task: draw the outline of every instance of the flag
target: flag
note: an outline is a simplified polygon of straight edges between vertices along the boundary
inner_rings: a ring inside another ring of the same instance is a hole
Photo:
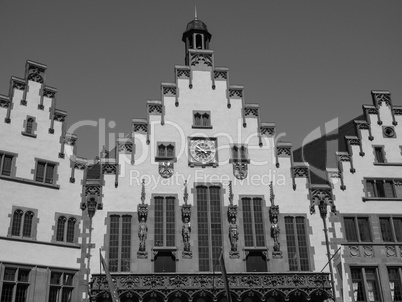
[[[219,259],[220,264],[222,273],[222,277],[224,282],[225,290],[226,290],[227,302],[231,302],[231,298],[229,286],[226,270],[224,260],[223,249],[221,249],[221,253]]]
[[[104,269],[106,276],[112,299],[113,302],[120,302],[120,300],[115,286],[113,282],[112,277],[110,273],[107,265],[100,251],[100,259]]]

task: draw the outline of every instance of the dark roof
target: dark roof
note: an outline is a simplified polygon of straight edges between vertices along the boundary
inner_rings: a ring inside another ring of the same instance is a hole
[[[294,151],[293,154],[294,162],[306,162],[310,165],[311,177],[311,184],[328,184],[326,169],[329,168],[337,168],[337,161],[335,152],[348,152],[345,136],[357,136],[356,126],[353,120],[364,120],[364,115],[361,115],[353,119],[331,132],[326,134],[319,138],[308,143]]]
[[[182,41],[185,42],[185,39],[188,33],[193,32],[204,32],[204,33],[210,40],[212,35],[209,33],[207,27],[205,23],[198,19],[193,19],[195,20],[190,21],[187,25],[185,32],[184,32],[182,37]]]
[[[87,175],[87,179],[100,179],[101,177],[100,163],[97,163],[92,166],[88,168]]]

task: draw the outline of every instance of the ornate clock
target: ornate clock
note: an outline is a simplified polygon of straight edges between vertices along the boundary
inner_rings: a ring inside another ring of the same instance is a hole
[[[189,164],[193,166],[196,165],[211,165],[216,166],[217,164],[216,138],[191,138],[189,141]]]

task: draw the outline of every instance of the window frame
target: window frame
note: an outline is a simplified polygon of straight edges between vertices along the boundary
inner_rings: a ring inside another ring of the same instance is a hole
[[[22,130],[21,134],[28,137],[36,138],[37,136],[36,132],[37,128],[36,118],[32,116],[28,115],[24,121],[23,128],[23,132]],[[31,130],[29,132],[28,130],[28,126],[30,125],[29,129]],[[32,120],[32,122],[29,121]],[[32,124],[29,124],[30,123]]]
[[[108,265],[111,272],[131,272],[131,267],[134,238],[134,225],[135,219],[134,221],[135,213],[133,212],[108,212],[107,217],[107,231],[106,235],[107,237],[107,244],[104,249],[106,252],[106,261]],[[110,259],[111,237],[111,220],[112,216],[118,216],[119,218],[118,222],[117,243],[117,270],[114,270],[114,266],[111,265],[110,262],[113,259]],[[123,248],[128,246],[123,246],[123,217],[130,217],[130,240],[129,253],[128,251],[129,258],[125,258],[124,260],[129,259],[129,268],[126,270],[122,270],[122,266],[123,254],[124,253]]]
[[[396,231],[399,230],[395,225],[395,220],[401,220],[401,226],[402,224],[402,216],[395,216],[391,215],[393,216],[379,216],[379,221],[380,229],[381,239],[383,242],[396,243],[401,243],[402,241],[402,230],[398,231],[401,233],[399,233]],[[381,221],[382,219],[387,219],[390,227],[392,240],[390,241],[384,240],[384,236]]]
[[[158,141],[156,144],[155,160],[156,162],[165,161],[171,161],[175,162],[177,161],[176,152],[176,144],[175,142],[167,141]],[[173,156],[168,156],[168,152],[167,148],[170,146],[174,147],[173,148]],[[160,146],[164,146],[165,151],[165,155],[163,156],[161,156],[159,152]]]
[[[223,244],[224,240],[223,223],[223,210],[224,202],[222,186],[220,183],[207,183],[209,184],[201,183],[195,183],[194,198],[197,215],[197,226],[198,253],[199,257],[198,262],[198,270],[201,272],[207,272],[218,271],[220,270],[219,265],[217,262],[220,253],[217,253],[214,258],[214,247],[218,249],[218,245],[214,246],[214,241],[212,235],[216,236],[219,235],[212,232],[212,224],[219,224],[213,220],[212,214],[211,197],[211,188],[219,188],[219,207],[220,213],[214,217],[220,219],[219,223],[220,229],[220,239],[219,250]],[[202,240],[200,240],[200,213],[201,215],[200,206],[200,201],[198,195],[198,188],[206,188],[206,221],[207,231],[206,235],[208,240],[207,245],[203,247],[208,249],[208,270],[201,269],[201,264],[200,249],[202,248],[201,244]]]
[[[33,180],[34,182],[39,183],[46,185],[55,186],[57,183],[58,178],[58,174],[57,172],[59,163],[57,162],[47,160],[38,158],[35,158],[35,168],[33,171]],[[46,181],[47,173],[47,167],[52,165],[53,169],[52,182],[48,182]],[[42,181],[38,180],[38,168],[39,164],[45,164],[45,166],[42,177]]]
[[[193,117],[193,121],[192,128],[195,129],[213,129],[211,115],[211,111],[207,111],[193,110],[192,117]],[[197,124],[196,121],[196,115],[200,115],[200,124]],[[208,115],[207,123],[205,125],[205,121],[203,117],[203,116]]]
[[[265,221],[265,214],[266,202],[263,195],[239,195],[239,199],[241,202],[241,207],[243,214],[243,228],[244,248],[248,250],[255,248],[260,249],[266,247],[267,242],[266,233],[266,229],[264,221]],[[244,220],[245,214],[244,216],[245,209],[244,211],[244,206],[243,199],[249,199],[250,201],[251,224],[251,228],[253,240],[253,246],[246,245],[246,232],[244,226]],[[257,245],[256,221],[256,211],[254,201],[255,199],[259,199],[261,203],[262,228],[263,245]]]
[[[3,302],[3,296],[5,293],[4,289],[5,285],[12,285],[11,296],[11,302],[17,301],[17,292],[19,287],[25,288],[25,294],[27,298],[29,295],[30,287],[32,280],[31,273],[33,268],[28,266],[14,265],[9,264],[5,263],[1,270],[2,275],[0,279],[2,281],[1,288],[1,294],[0,298]],[[7,269],[15,270],[15,272],[13,280],[6,279],[5,275]],[[20,276],[20,271],[28,271],[28,275],[26,280],[19,280]],[[28,297],[27,299],[24,301],[28,301]]]
[[[363,197],[363,201],[372,200],[402,200],[402,190],[397,190],[395,186],[399,186],[402,181],[402,179],[396,178],[363,178],[364,184],[365,197]],[[389,183],[391,187],[393,197],[386,196],[387,191],[386,190],[385,183]],[[380,187],[376,183],[383,183],[381,190],[379,192]],[[380,192],[383,192],[384,196],[378,196],[383,194]]]
[[[2,150],[0,150],[0,177],[15,177],[16,171],[16,157],[17,159],[18,154]],[[4,174],[4,162],[6,157],[11,157],[10,175],[8,175]]]
[[[179,207],[178,204],[178,194],[151,194],[151,207],[154,211],[154,221],[153,225],[154,229],[154,248],[158,249],[162,247],[167,249],[171,248],[172,250],[177,248],[177,240],[176,231],[178,219],[177,215]],[[157,245],[156,236],[156,198],[162,198],[162,240],[161,244]],[[168,215],[167,213],[168,209],[167,201],[168,197],[173,199],[173,208],[174,206],[173,215],[174,220],[173,223],[174,227],[173,228],[173,232],[169,235],[173,235],[174,239],[174,245],[167,245],[168,239],[168,223],[167,219]]]
[[[80,233],[79,227],[81,219],[81,217],[77,215],[56,212],[55,215],[55,221],[53,239],[52,237],[52,242],[60,244],[66,244],[77,245],[78,243],[79,231]],[[75,220],[73,234],[73,239],[72,241],[68,241],[67,239],[69,231],[69,221],[71,220]],[[59,235],[59,219],[61,218],[65,218],[64,224],[63,227],[63,231],[61,240],[60,241],[58,237]]]
[[[10,215],[9,213],[10,221],[10,225],[8,231],[7,237],[12,238],[17,238],[27,240],[36,240],[37,234],[38,213],[37,209],[30,208],[17,206],[12,206],[12,210]],[[32,213],[32,216],[30,232],[30,236],[24,236],[25,223],[26,215],[28,212]],[[18,235],[13,234],[14,232],[14,218],[15,220],[14,213],[17,211],[22,211],[21,220],[19,223]]]
[[[285,226],[285,230],[287,250],[288,262],[289,267],[289,271],[311,271],[312,266],[314,262],[310,260],[311,256],[310,245],[308,229],[308,220],[306,216],[298,214],[288,215],[284,216]],[[297,218],[302,218],[304,227],[305,237],[306,238],[305,243],[305,247],[307,254],[307,268],[302,269],[301,256],[300,258],[301,250],[304,246],[300,246],[299,237],[300,235],[297,228]],[[292,223],[294,239],[295,249],[296,251],[294,255],[296,257],[290,257],[291,252],[289,246],[288,236],[293,234],[288,234],[286,226],[287,226],[287,221],[286,223],[287,218],[293,218]],[[297,260],[296,267],[298,268],[295,270],[291,269],[290,263],[291,259]]]
[[[345,231],[344,235],[345,233],[344,239],[345,237],[346,242],[351,243],[372,243],[374,237],[373,230],[370,226],[372,222],[371,217],[362,215],[345,215],[344,214],[342,224],[343,222],[343,228]],[[361,235],[362,234],[360,229],[358,219],[362,220],[363,219],[367,220],[368,229],[368,233],[371,240],[367,241],[362,240]],[[356,235],[357,241],[349,240],[347,234],[348,234],[347,227],[345,221],[345,219],[353,219],[354,226],[354,230]]]
[[[387,266],[387,271],[388,279],[390,287],[391,294],[392,301],[399,302],[401,302],[402,300],[402,267],[400,266]],[[401,296],[401,299],[395,300],[395,296],[395,292],[391,291],[394,289],[395,290],[395,283],[393,289],[391,288],[391,281],[398,282],[399,292],[399,296]],[[391,279],[390,276],[390,271],[391,269],[395,269],[397,272],[396,271],[397,277],[397,279]],[[392,296],[393,294],[394,294],[394,296]]]
[[[374,161],[375,164],[383,164],[387,163],[386,156],[384,148],[384,145],[373,145]],[[380,157],[379,159],[379,155],[380,153]]]
[[[382,298],[382,291],[381,289],[379,271],[377,266],[351,266],[350,269],[350,274],[351,278],[350,279],[352,295],[352,298],[354,302],[361,302],[368,301],[379,302],[383,301]],[[359,270],[361,275],[361,281],[360,279],[358,280],[362,282],[363,290],[364,300],[359,300],[355,299],[354,291],[355,293],[355,291],[353,287],[354,281],[352,271],[354,270]],[[375,272],[376,289],[378,298],[377,300],[369,300],[369,297],[368,280],[372,281],[373,280],[367,278],[367,275],[366,270],[374,270]]]
[[[66,289],[67,290],[71,292],[71,301],[74,301],[74,292],[76,280],[76,273],[78,272],[72,271],[67,271],[56,269],[50,269],[49,274],[48,283],[48,287],[47,300],[45,301],[52,302],[62,302],[63,300],[63,293]],[[52,283],[52,274],[61,274],[61,276],[58,284],[54,283]],[[64,284],[65,277],[64,279],[65,274],[66,275],[72,275],[71,284]],[[57,289],[57,293],[54,301],[52,298],[50,297],[52,289]]]
[[[230,144],[231,150],[231,158],[229,159],[229,163],[236,163],[240,162],[245,163],[250,163],[250,161],[248,149],[248,145],[246,144]],[[237,150],[237,156],[235,156],[235,150]],[[244,149],[244,153],[240,151]]]

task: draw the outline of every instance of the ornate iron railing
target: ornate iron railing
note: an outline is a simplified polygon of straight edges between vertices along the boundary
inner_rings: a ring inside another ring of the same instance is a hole
[[[195,302],[197,297],[207,297],[215,302],[225,297],[224,283],[221,274],[216,273],[169,273],[147,274],[113,274],[112,276],[119,294],[121,298],[134,298],[139,301],[146,301],[152,297],[160,301],[169,301],[174,297],[182,297],[186,300]],[[233,301],[242,301],[246,296],[253,296],[258,297],[258,300],[264,300],[270,296],[279,296],[286,301],[292,296],[303,296],[307,301],[314,296],[321,296],[322,300],[331,297],[331,286],[328,273],[298,273],[238,273],[228,274],[228,280]],[[92,301],[97,301],[99,298],[106,299],[110,296],[108,284],[105,275],[93,275],[91,282],[91,293]]]

